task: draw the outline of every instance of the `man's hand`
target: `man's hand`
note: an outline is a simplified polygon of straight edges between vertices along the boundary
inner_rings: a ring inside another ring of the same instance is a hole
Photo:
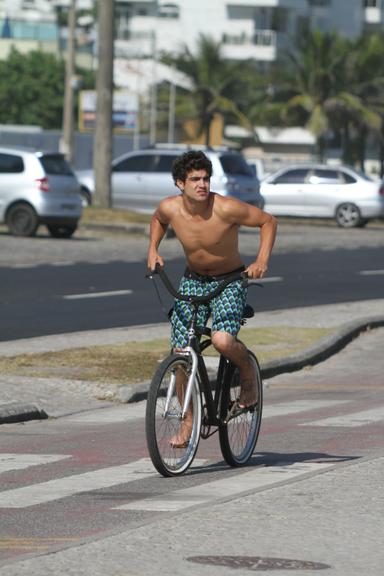
[[[160,266],[164,267],[164,261],[162,257],[156,252],[149,252],[148,254],[147,265],[149,270],[151,271],[155,270],[155,269],[157,262]]]
[[[258,259],[257,260],[248,266],[245,271],[247,273],[248,277],[254,279],[259,278],[263,278],[265,275],[268,269],[267,263],[262,261]]]

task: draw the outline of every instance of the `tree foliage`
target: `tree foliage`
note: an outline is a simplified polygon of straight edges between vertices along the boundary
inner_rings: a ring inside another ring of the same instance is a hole
[[[24,55],[13,48],[7,60],[0,61],[0,123],[5,124],[36,125],[46,129],[60,129],[62,125],[65,71],[65,62],[52,54],[41,51],[32,51]],[[83,73],[84,85],[93,85],[93,76],[88,73]]]

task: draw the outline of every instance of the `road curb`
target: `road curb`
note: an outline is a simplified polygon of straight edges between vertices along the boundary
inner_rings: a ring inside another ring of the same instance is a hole
[[[0,424],[9,423],[15,423],[25,421],[40,419],[47,419],[48,415],[42,410],[35,405],[31,404],[21,404],[14,402],[16,403],[11,403],[0,405]]]
[[[384,326],[384,316],[370,317],[354,321],[345,325],[330,335],[322,339],[314,345],[295,355],[271,361],[261,365],[262,378],[266,380],[283,373],[287,373],[300,370],[307,366],[312,366],[323,361],[341,350],[351,341],[365,331]],[[50,417],[36,405],[28,405],[16,403],[0,405],[0,424],[21,422],[36,419],[44,419]],[[140,383],[142,384],[121,387],[119,398],[122,403],[133,403],[147,399],[149,383]]]

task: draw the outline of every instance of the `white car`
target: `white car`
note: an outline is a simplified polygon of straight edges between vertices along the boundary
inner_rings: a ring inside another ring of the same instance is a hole
[[[339,166],[335,167],[321,164],[301,164],[286,167],[271,175],[261,182],[261,193],[265,201],[265,210],[273,215],[316,218],[334,218],[339,226],[347,228],[364,226],[370,219],[379,218],[384,218],[384,187],[382,182],[373,180],[366,175],[346,166]]]
[[[55,152],[43,152],[25,148],[2,147],[0,149],[0,223],[6,223],[12,235],[29,237],[34,235],[41,224],[46,225],[51,236],[58,238],[70,238],[76,230],[82,214],[82,200],[80,194],[80,186],[71,168],[62,154]]]

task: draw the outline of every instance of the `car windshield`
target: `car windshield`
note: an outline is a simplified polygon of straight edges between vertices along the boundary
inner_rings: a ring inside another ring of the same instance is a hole
[[[72,169],[68,163],[65,159],[63,155],[59,154],[52,154],[48,155],[45,155],[40,158],[41,163],[47,175],[63,175],[68,176],[73,175]]]
[[[221,164],[225,173],[231,175],[243,175],[253,177],[254,175],[252,168],[249,166],[242,155],[237,153],[231,153],[229,154],[222,154],[220,157]]]

